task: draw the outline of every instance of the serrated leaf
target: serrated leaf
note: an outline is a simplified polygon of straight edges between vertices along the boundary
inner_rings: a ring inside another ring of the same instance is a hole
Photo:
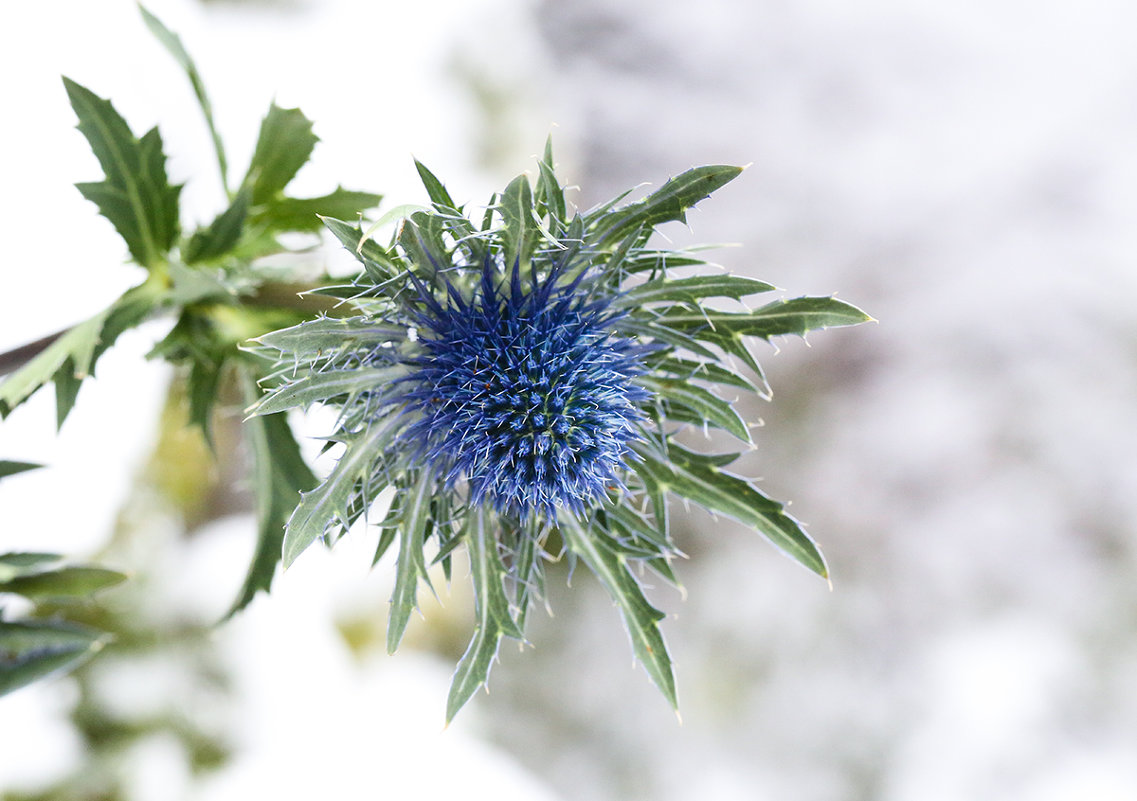
[[[81,193],[99,207],[100,211],[114,226],[126,243],[133,258],[142,266],[152,268],[161,263],[177,236],[178,202],[181,186],[170,186],[166,173],[161,139],[156,127],[138,140],[111,103],[65,77],[64,83],[72,106],[79,120],[78,128],[88,141],[106,176],[105,181],[76,184]]]
[[[562,227],[566,222],[566,207],[563,188],[555,175],[555,165],[552,148],[552,139],[550,135],[546,141],[544,155],[538,164],[539,172],[535,195],[535,204],[539,211],[543,208],[548,214],[552,221]]]
[[[736,334],[767,339],[773,336],[794,334],[801,336],[811,330],[852,325],[870,321],[871,317],[856,307],[832,297],[800,297],[792,299],[775,301],[751,312],[740,313],[705,310],[694,312],[680,309],[670,310],[660,319],[659,323],[686,331],[693,336],[699,337],[698,331],[707,330],[724,334]]]
[[[479,687],[485,685],[503,635],[521,639],[523,635],[511,615],[504,587],[506,570],[498,550],[496,538],[487,528],[488,512],[483,506],[469,514],[469,527],[465,538],[469,552],[475,600],[475,629],[474,634],[454,673],[447,702],[446,720],[448,724]]]
[[[340,186],[325,196],[310,198],[279,197],[258,208],[251,217],[254,222],[275,231],[317,232],[323,227],[320,217],[350,218],[377,206],[383,195],[345,189]]]
[[[691,169],[669,180],[659,189],[642,200],[598,216],[590,212],[588,220],[601,245],[620,239],[624,234],[641,226],[648,228],[670,221],[685,222],[687,210],[742,173],[742,168],[726,165],[711,165]]]
[[[70,566],[59,569],[28,573],[5,580],[0,580],[0,593],[14,593],[33,600],[52,599],[81,596],[88,596],[100,590],[119,584],[127,578],[124,574],[103,568],[87,566]]]
[[[345,247],[357,259],[363,264],[372,280],[377,284],[381,284],[394,278],[401,271],[384,248],[372,240],[364,238],[364,233],[359,225],[331,217],[321,217],[321,222]]]
[[[540,230],[534,217],[533,197],[528,178],[524,175],[520,175],[510,182],[499,199],[497,209],[502,218],[503,224],[502,241],[508,268],[519,261],[522,266],[527,265],[532,252],[541,236]]]
[[[72,669],[96,653],[109,639],[105,634],[83,627],[60,622],[36,621],[14,622],[0,621],[0,695],[6,694],[52,674]]]
[[[79,382],[92,373],[97,359],[115,340],[122,332],[138,324],[152,313],[157,306],[160,293],[152,284],[145,283],[127,292],[109,307],[93,317],[73,327],[23,366],[0,383],[0,417],[5,417],[45,384],[54,380],[63,380],[65,389],[56,395],[58,400],[57,419],[60,426],[73,405]]]
[[[187,74],[204,117],[211,136],[219,168],[223,188],[228,194],[227,173],[227,161],[222,141],[215,127],[211,103],[205,90],[204,84],[194,62],[184,47],[179,37],[171,31],[152,13],[140,4],[139,9],[148,28],[174,58]]]
[[[391,655],[396,651],[405,631],[411,612],[417,607],[417,590],[419,579],[427,579],[424,553],[426,528],[429,520],[434,480],[429,470],[421,470],[414,484],[406,490],[407,495],[402,506],[403,521],[399,528],[399,552],[396,564],[396,580],[390,603],[387,631],[387,651]]]
[[[673,302],[694,304],[703,298],[724,297],[739,300],[744,297],[774,290],[774,286],[762,281],[742,276],[724,275],[697,276],[680,279],[660,279],[649,281],[631,288],[613,300],[614,307],[633,308],[656,302]]]
[[[250,192],[246,186],[238,193],[229,207],[215,218],[209,226],[194,233],[186,246],[182,255],[186,264],[214,259],[229,252],[237,245],[243,231],[249,208]]]
[[[642,448],[636,449],[641,461],[633,467],[646,483],[694,502],[713,512],[725,515],[757,530],[776,546],[801,564],[824,578],[828,578],[828,570],[820,550],[795,519],[786,513],[782,504],[768,497],[743,478],[724,472],[714,458],[702,456],[670,442],[668,462],[663,462]]]
[[[343,395],[352,396],[387,386],[392,380],[404,374],[403,368],[362,368],[347,370],[334,370],[306,375],[271,392],[255,403],[248,411],[250,415],[266,415],[285,411],[292,408],[305,408],[314,403],[328,400]]]
[[[315,477],[303,458],[285,415],[279,414],[256,417],[246,422],[244,428],[252,451],[254,484],[257,513],[257,542],[248,572],[240,590],[225,618],[230,618],[250,603],[258,591],[270,589],[276,567],[281,560],[286,523],[300,499],[301,493],[310,490],[316,483]],[[244,377],[246,398],[256,397],[259,392],[252,374],[246,373]]]
[[[762,391],[749,378],[719,363],[696,361],[673,356],[654,359],[651,363],[651,371],[668,373],[687,380],[699,380],[738,388],[758,393]]]
[[[357,481],[366,475],[393,435],[395,421],[390,419],[379,423],[375,423],[355,438],[348,441],[345,450],[327,478],[312,491],[303,493],[299,504],[289,518],[284,535],[282,560],[285,568],[289,567],[305,549],[324,534],[336,519],[345,515]]]
[[[651,339],[689,352],[696,355],[712,360],[717,358],[716,354],[703,346],[693,337],[686,333],[655,322],[628,316],[616,319],[612,324],[614,329],[625,335],[637,336],[643,339]]]
[[[696,414],[697,419],[707,424],[723,429],[746,443],[751,443],[749,431],[745,423],[730,403],[716,396],[705,388],[682,381],[660,378],[648,375],[636,377],[635,381],[671,404],[677,404],[685,407]]]
[[[570,550],[583,560],[597,577],[620,609],[636,656],[642,663],[653,681],[674,709],[678,708],[675,680],[670,657],[658,623],[665,615],[648,602],[638,581],[628,567],[627,558],[613,549],[595,529],[586,531],[579,523],[567,516],[559,525]]]
[[[406,329],[402,326],[376,322],[366,317],[326,318],[307,321],[293,327],[268,333],[257,338],[255,342],[286,354],[317,354],[333,352],[348,344],[376,347],[388,342],[400,341],[406,337]]]
[[[313,124],[298,108],[286,109],[277,106],[273,103],[261,126],[253,157],[242,186],[251,186],[251,202],[255,207],[277,198],[310,157],[318,138],[312,131]]]

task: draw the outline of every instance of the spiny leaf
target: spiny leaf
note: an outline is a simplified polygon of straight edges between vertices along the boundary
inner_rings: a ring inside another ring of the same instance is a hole
[[[421,470],[415,483],[407,490],[408,495],[403,506],[403,523],[399,528],[400,547],[396,567],[396,580],[390,604],[387,632],[387,651],[392,654],[396,651],[405,631],[411,613],[417,604],[417,587],[420,578],[427,579],[424,555],[425,534],[430,513],[431,494],[435,482],[429,470]]]
[[[371,426],[356,438],[348,441],[346,449],[327,478],[312,491],[303,493],[300,502],[288,520],[284,538],[282,560],[285,568],[289,567],[302,552],[325,532],[335,519],[343,517],[346,513],[356,482],[368,472],[377,454],[381,453],[392,434],[393,422],[389,420]]]
[[[680,279],[657,279],[635,286],[614,300],[612,305],[625,308],[638,308],[650,303],[669,301],[694,304],[702,298],[723,297],[738,299],[755,294],[771,291],[776,288],[765,282],[743,276],[725,275],[696,276]]]
[[[665,356],[652,361],[652,371],[668,373],[686,380],[698,380],[735,387],[758,393],[759,389],[751,380],[741,374],[718,363],[689,360],[673,356]]]
[[[79,120],[78,128],[87,139],[106,176],[105,181],[76,184],[83,196],[98,205],[101,213],[110,220],[127,245],[133,258],[142,266],[152,268],[161,263],[177,236],[178,198],[181,186],[170,186],[165,170],[165,158],[159,133],[154,128],[140,140],[136,138],[111,103],[65,77],[64,83],[72,106]]]
[[[319,373],[313,373],[286,384],[265,396],[252,406],[249,411],[250,415],[264,415],[277,413],[293,408],[305,408],[313,403],[345,395],[349,396],[383,387],[404,372],[401,368],[362,368],[351,370],[335,370]]]
[[[637,382],[665,400],[670,404],[677,404],[685,407],[695,413],[698,420],[727,431],[739,439],[749,444],[751,440],[747,426],[732,405],[704,388],[684,381],[669,380],[645,375],[637,378]]]
[[[675,680],[670,657],[658,625],[665,615],[648,602],[639,583],[628,567],[627,558],[612,548],[595,529],[585,532],[578,522],[567,516],[560,526],[571,551],[584,560],[606,589],[620,609],[636,655],[643,664],[649,675],[674,709],[678,708]]]
[[[511,616],[503,583],[507,572],[498,551],[496,538],[487,529],[488,512],[482,507],[470,514],[466,541],[469,551],[475,598],[475,632],[455,671],[447,703],[446,719],[448,724],[478,688],[485,685],[503,635],[520,639],[524,636]]]
[[[435,204],[447,208],[459,210],[441,181],[422,163],[415,159],[415,166],[430,199]]]
[[[286,354],[305,354],[316,355],[333,352],[348,344],[355,344],[376,347],[388,342],[399,341],[406,337],[406,329],[402,326],[377,322],[367,317],[323,318],[307,321],[293,327],[268,333],[256,339],[258,343]]]
[[[52,674],[72,669],[99,651],[108,640],[107,636],[91,629],[61,622],[35,621],[16,622],[0,621],[0,696],[6,694]]]
[[[642,200],[595,217],[589,212],[589,221],[601,245],[618,239],[627,232],[641,226],[650,228],[663,223],[673,221],[685,222],[688,209],[742,173],[742,168],[725,165],[711,165],[691,169],[669,180],[659,189]]]
[[[736,334],[768,339],[773,336],[790,334],[803,335],[809,331],[823,328],[854,325],[873,319],[857,307],[832,297],[800,297],[792,299],[775,301],[751,312],[740,313],[705,310],[694,312],[677,308],[668,311],[659,319],[659,323],[685,331],[698,338],[700,331],[708,330],[725,334]]]
[[[524,175],[520,175],[510,182],[502,194],[497,207],[503,221],[504,228],[502,239],[508,267],[519,261],[523,267],[528,264],[529,259],[540,237],[540,231],[534,218],[533,196],[528,178]]]
[[[724,472],[712,457],[706,457],[688,450],[672,442],[669,446],[669,461],[663,462],[643,448],[636,449],[641,460],[634,468],[646,484],[688,499],[713,512],[720,513],[756,529],[775,545],[804,566],[824,578],[828,578],[828,570],[820,550],[802,528],[800,523],[785,512],[782,504],[769,498],[744,479]]]

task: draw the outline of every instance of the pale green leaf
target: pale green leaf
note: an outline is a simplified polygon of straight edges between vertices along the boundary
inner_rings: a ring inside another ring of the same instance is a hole
[[[339,396],[353,396],[363,392],[374,391],[385,387],[394,379],[404,374],[403,368],[391,367],[387,368],[360,368],[348,370],[334,370],[306,375],[288,383],[266,395],[248,410],[250,415],[264,415],[277,413],[293,408],[305,408],[313,403],[330,400]]]
[[[126,576],[116,571],[90,566],[69,566],[57,569],[24,574],[5,581],[0,580],[0,593],[12,593],[36,600],[83,596],[88,596],[100,590],[114,586],[126,580]]]
[[[387,653],[394,653],[402,639],[411,613],[417,607],[417,589],[420,578],[426,580],[427,576],[424,554],[426,528],[431,515],[431,505],[434,480],[429,470],[421,470],[414,484],[404,491],[409,493],[402,505],[403,521],[399,528],[399,552],[396,564],[396,580],[390,603],[387,631]]]

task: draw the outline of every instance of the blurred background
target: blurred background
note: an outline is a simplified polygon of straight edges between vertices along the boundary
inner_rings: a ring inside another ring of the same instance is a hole
[[[551,617],[535,615],[525,653],[507,644],[489,685],[444,732],[445,687],[472,618],[465,576],[417,621],[397,656],[382,653],[390,564],[370,572],[370,534],[352,534],[330,552],[311,551],[232,623],[212,629],[239,586],[255,535],[236,452],[215,463],[180,431],[178,388],[165,366],[142,361],[162,323],[120,340],[57,437],[51,393],[43,393],[0,425],[0,457],[50,463],[0,485],[0,550],[58,550],[132,571],[133,581],[102,596],[105,619],[120,641],[80,672],[0,698],[0,799],[38,799],[449,798],[858,801],[1137,799],[1137,424],[1137,328],[1127,300],[1137,289],[1137,47],[1137,6],[1115,0],[1078,3],[713,0],[674,2],[436,0],[415,4],[360,0],[150,0],[150,8],[181,36],[205,77],[235,173],[241,173],[269,101],[303,108],[323,141],[296,189],[314,194],[343,185],[387,194],[386,206],[421,201],[412,154],[445,179],[455,198],[477,204],[528,168],[550,130],[580,208],[704,162],[752,166],[669,234],[674,243],[738,243],[715,254],[722,265],[803,295],[835,293],[872,313],[881,324],[780,342],[764,359],[775,397],[744,412],[767,423],[741,468],[808,523],[831,561],[833,591],[747,531],[696,512],[675,517],[686,595],[661,587],[655,594],[679,673],[682,725],[632,661],[616,610],[589,577],[550,577]],[[138,279],[110,225],[70,185],[98,176],[58,79],[62,72],[112,100],[137,131],[160,124],[189,221],[208,221],[222,204],[205,132],[184,76],[146,31],[131,1],[9,2],[0,32],[4,263],[0,296],[0,351],[89,317]]]

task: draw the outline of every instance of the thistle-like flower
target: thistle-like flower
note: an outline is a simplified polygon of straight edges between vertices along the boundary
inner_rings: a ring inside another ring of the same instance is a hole
[[[715,386],[762,393],[765,382],[748,340],[866,321],[865,313],[830,296],[778,300],[754,310],[723,310],[706,302],[714,297],[736,302],[775,288],[755,279],[701,271],[705,263],[693,254],[649,247],[655,225],[685,218],[685,210],[738,175],[741,169],[721,165],[691,169],[638,202],[619,205],[624,196],[587,212],[570,214],[547,146],[535,187],[522,175],[492,200],[479,225],[472,222],[434,175],[417,165],[433,206],[403,218],[387,247],[357,225],[325,218],[327,228],[357,256],[363,269],[350,285],[321,290],[341,298],[350,316],[320,319],[265,335],[254,350],[277,362],[269,390],[252,411],[262,415],[318,403],[339,408],[338,426],[327,439],[344,446],[333,469],[318,488],[303,495],[285,530],[283,558],[286,566],[316,539],[330,540],[365,516],[381,493],[393,500],[374,522],[380,530],[376,561],[398,541],[395,585],[388,624],[388,650],[396,650],[416,602],[418,584],[428,579],[428,551],[450,577],[451,556],[463,544],[468,551],[477,609],[476,631],[454,677],[446,714],[450,719],[486,680],[502,636],[523,639],[527,611],[543,590],[546,546],[553,532],[569,556],[591,568],[621,609],[636,655],[673,706],[677,703],[671,661],[657,624],[662,616],[643,596],[639,580],[644,566],[674,582],[671,561],[678,554],[668,534],[668,496],[678,496],[749,525],[811,570],[827,577],[824,559],[799,524],[749,481],[722,470],[737,454],[700,454],[676,441],[688,426],[720,428],[750,446],[749,429],[732,405],[713,392]]]

